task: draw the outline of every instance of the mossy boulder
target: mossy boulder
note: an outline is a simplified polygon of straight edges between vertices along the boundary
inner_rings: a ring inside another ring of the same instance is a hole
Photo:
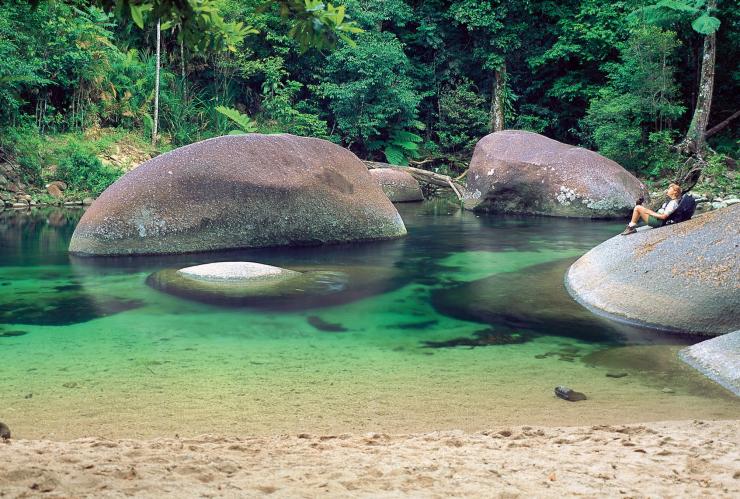
[[[225,249],[293,245],[311,245],[395,238],[406,234],[406,229],[396,209],[373,180],[362,162],[351,152],[328,141],[285,134],[270,135],[248,134],[214,138],[177,149],[148,161],[123,176],[96,199],[82,217],[72,237],[69,249],[72,254],[89,255],[172,254]]]
[[[632,322],[670,331],[698,334],[717,335],[740,329],[740,250],[740,204],[704,214],[682,223],[654,229],[645,227],[628,236],[617,235],[589,251],[572,265],[566,274],[566,284],[571,294],[582,304],[595,311],[621,321]]]
[[[639,197],[649,198],[647,189],[640,181],[615,162],[586,149],[565,144],[535,133],[515,130],[507,130],[487,135],[477,143],[467,176],[467,191],[465,195],[465,207],[473,210],[505,213],[594,218],[613,218],[627,216]]]
[[[418,181],[409,173],[397,168],[377,168],[368,170],[375,181],[376,181],[391,202],[408,202],[423,201],[424,197]]]

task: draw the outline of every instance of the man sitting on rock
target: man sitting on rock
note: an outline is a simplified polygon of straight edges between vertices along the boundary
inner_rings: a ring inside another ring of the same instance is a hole
[[[631,221],[621,235],[628,235],[636,232],[637,223],[641,220],[651,227],[655,228],[663,226],[666,220],[678,207],[682,192],[681,187],[677,184],[671,183],[666,192],[667,195],[670,199],[664,203],[658,212],[653,211],[646,207],[642,206],[642,197],[633,210]]]

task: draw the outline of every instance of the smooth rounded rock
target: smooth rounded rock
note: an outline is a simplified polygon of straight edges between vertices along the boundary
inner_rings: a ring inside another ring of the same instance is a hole
[[[164,269],[149,275],[145,283],[158,290],[182,298],[215,305],[245,307],[272,310],[303,310],[346,303],[390,289],[395,285],[393,270],[374,267],[353,266],[347,267],[326,267],[304,266],[288,269],[251,262],[219,262],[180,269]]]
[[[701,372],[706,376],[734,393],[740,398],[740,330],[738,330],[691,346],[683,349],[679,352],[679,358]]]
[[[377,168],[369,170],[371,175],[384,192],[391,202],[408,202],[423,201],[424,197],[418,181],[409,173],[397,168]]]
[[[217,262],[184,268],[176,271],[184,277],[196,280],[214,282],[243,282],[272,281],[298,277],[301,273],[278,267],[252,262]]]
[[[688,221],[656,229],[640,228],[637,233],[627,236],[617,235],[589,251],[572,265],[566,275],[566,286],[573,297],[591,310],[617,320],[641,324],[668,331],[698,334],[717,335],[740,329],[740,250],[740,204],[697,216]]]
[[[515,130],[507,130],[487,135],[477,143],[467,176],[467,189],[464,202],[466,208],[479,211],[556,216],[596,218],[613,218],[628,215],[639,197],[649,198],[647,189],[640,181],[615,162],[586,149],[565,144],[535,133]]]
[[[95,200],[82,217],[70,242],[69,251],[75,255],[173,254],[225,249],[290,245],[310,245],[396,238],[406,234],[406,229],[396,209],[373,180],[362,162],[351,152],[328,141],[285,134],[270,135],[248,134],[213,138],[174,150],[148,161],[124,175]]]

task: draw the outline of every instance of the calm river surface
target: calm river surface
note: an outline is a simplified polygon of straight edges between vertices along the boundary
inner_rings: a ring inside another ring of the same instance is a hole
[[[311,248],[255,250],[158,258],[79,259],[68,256],[66,248],[81,211],[0,212],[0,420],[9,424],[18,438],[73,438],[86,435],[125,437],[221,434],[329,433],[379,431],[394,433],[448,429],[479,430],[508,424],[557,425],[601,424],[691,418],[736,418],[740,412],[738,400],[675,359],[678,349],[699,339],[665,335],[618,324],[594,316],[571,300],[562,284],[564,271],[580,254],[622,230],[620,223],[577,220],[476,215],[442,201],[398,206],[410,235],[391,242]],[[344,290],[321,302],[261,303],[259,309],[203,303],[167,295],[148,286],[145,279],[155,271],[209,262],[248,260],[290,268],[338,269],[350,277]],[[589,400],[572,404],[553,397],[553,387],[563,384],[588,394]]]

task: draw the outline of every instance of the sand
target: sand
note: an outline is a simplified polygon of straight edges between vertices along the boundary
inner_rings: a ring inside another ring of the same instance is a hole
[[[565,427],[501,427],[477,433],[454,431],[400,435],[377,434],[311,435],[306,434],[245,438],[205,435],[192,438],[160,438],[144,440],[85,438],[69,441],[15,440],[0,446],[0,497],[244,497],[270,495],[277,497],[450,497],[550,497],[575,496],[598,497],[740,497],[740,420],[721,421],[682,421],[624,425]]]

